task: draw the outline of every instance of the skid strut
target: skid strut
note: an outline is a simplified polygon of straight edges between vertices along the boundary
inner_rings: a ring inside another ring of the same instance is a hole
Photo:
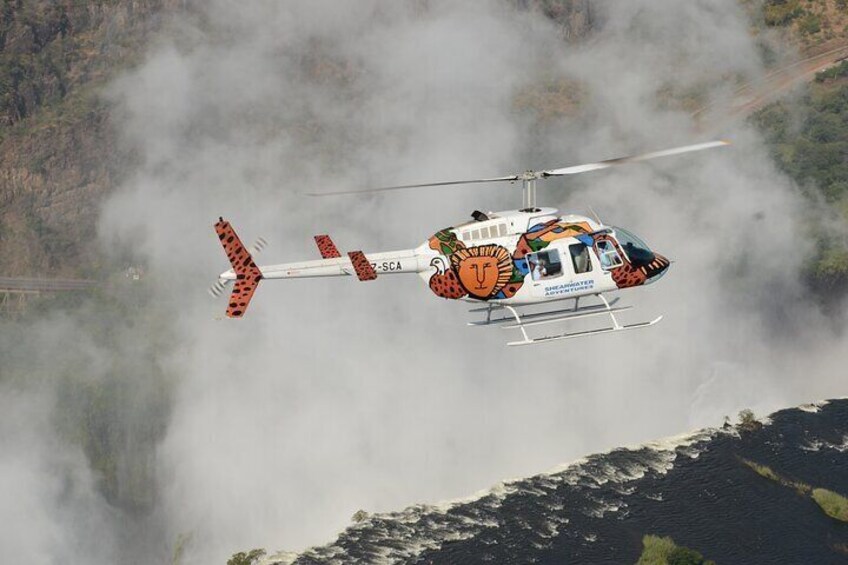
[[[646,321],[627,325],[620,323],[615,314],[632,309],[632,306],[613,307],[618,298],[609,301],[601,294],[596,294],[602,303],[580,307],[578,297],[573,307],[559,310],[522,314],[514,307],[506,304],[492,305],[471,311],[486,312],[485,320],[468,323],[473,326],[497,326],[506,330],[520,330],[523,339],[506,343],[511,346],[528,345],[560,340],[642,328],[651,326],[661,321],[662,315],[651,321]],[[610,316],[611,326],[591,330],[558,334],[535,338],[531,338],[526,328],[544,325],[562,323],[598,316]],[[509,314],[493,319],[491,314],[494,309],[503,309]]]

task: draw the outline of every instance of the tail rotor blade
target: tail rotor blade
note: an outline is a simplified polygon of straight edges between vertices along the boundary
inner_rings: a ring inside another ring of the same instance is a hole
[[[230,281],[226,280],[218,280],[213,285],[209,287],[208,292],[211,296],[215,298],[220,297],[225,290]]]
[[[261,252],[267,247],[268,243],[266,239],[260,236],[251,246],[248,250],[252,256],[256,257],[255,256]]]

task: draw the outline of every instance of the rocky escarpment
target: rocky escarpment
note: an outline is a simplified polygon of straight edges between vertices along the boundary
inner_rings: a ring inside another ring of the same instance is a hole
[[[96,252],[92,242],[99,203],[121,177],[131,156],[116,154],[116,135],[110,124],[109,109],[100,92],[111,76],[136,62],[147,41],[163,23],[163,15],[181,8],[180,0],[143,0],[57,3],[50,0],[4,0],[0,5],[0,271],[5,275],[80,275],[96,266]]]

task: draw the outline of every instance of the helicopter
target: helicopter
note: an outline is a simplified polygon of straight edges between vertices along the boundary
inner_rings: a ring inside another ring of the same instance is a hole
[[[482,314],[481,319],[469,322],[471,326],[498,327],[519,332],[520,338],[506,345],[522,346],[650,327],[661,321],[662,317],[629,324],[620,323],[618,315],[633,306],[617,306],[620,297],[609,299],[604,294],[657,282],[668,270],[672,261],[651,249],[644,241],[626,229],[601,223],[600,219],[574,214],[562,214],[555,208],[536,206],[536,182],[553,177],[580,174],[622,165],[730,145],[728,141],[712,141],[632,156],[556,169],[531,171],[500,177],[406,185],[363,190],[315,193],[310,196],[344,195],[479,183],[522,182],[522,208],[497,212],[473,211],[470,221],[440,230],[416,248],[370,253],[351,251],[342,256],[329,234],[313,236],[322,259],[258,266],[253,258],[267,243],[261,238],[249,249],[244,246],[232,225],[221,216],[213,226],[233,268],[220,274],[217,283],[209,289],[212,296],[220,296],[228,284],[234,281],[225,316],[238,319],[244,315],[260,280],[355,276],[361,281],[371,281],[386,275],[415,274],[421,277],[437,297],[473,304],[470,313]],[[563,324],[599,316],[608,317],[611,324],[594,329],[531,337],[527,329],[554,324]],[[566,300],[574,301],[567,308],[556,304]],[[541,306],[543,311],[530,311]]]

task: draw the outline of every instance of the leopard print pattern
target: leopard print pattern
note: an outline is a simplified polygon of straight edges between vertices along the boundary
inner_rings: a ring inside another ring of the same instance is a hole
[[[220,217],[215,226],[216,232],[227,256],[236,274],[236,283],[230,297],[226,315],[231,318],[239,318],[243,316],[252,297],[262,277],[261,271],[256,265],[251,256],[240,240],[229,222]]]
[[[237,280],[230,298],[226,314],[229,318],[239,318],[243,316],[261,278],[261,274],[242,280]]]
[[[467,293],[462,287],[456,274],[452,269],[440,274],[439,273],[432,275],[429,281],[429,286],[433,293],[440,297],[448,299],[458,299],[464,297]]]
[[[338,250],[329,235],[316,235],[314,238],[320,253],[323,259],[341,258],[341,256]]]
[[[628,262],[626,260],[624,265],[611,271],[612,277],[619,289],[620,288],[627,288],[642,285],[648,279],[640,269],[634,267]]]
[[[349,252],[348,254],[354,269],[360,281],[369,281],[377,278],[377,274],[369,261],[368,261],[363,252],[359,251]]]

